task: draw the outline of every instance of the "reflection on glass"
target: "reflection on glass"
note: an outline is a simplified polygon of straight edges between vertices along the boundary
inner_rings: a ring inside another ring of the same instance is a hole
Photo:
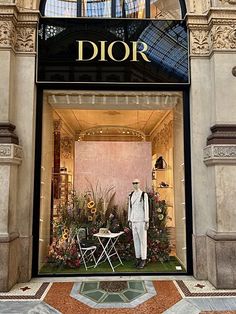
[[[54,17],[62,16],[63,17],[76,17],[77,15],[77,0],[49,0],[46,2],[45,11],[45,16]]]
[[[124,17],[131,18],[145,18],[145,0],[117,0],[116,3],[116,16],[126,18]]]
[[[162,19],[181,19],[181,10],[179,2],[179,0],[151,0],[150,3],[150,10],[151,18]]]
[[[82,16],[85,17],[111,17],[111,0],[82,0]]]

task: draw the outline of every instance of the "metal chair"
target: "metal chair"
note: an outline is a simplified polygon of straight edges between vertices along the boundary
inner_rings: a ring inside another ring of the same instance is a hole
[[[96,262],[96,260],[94,254],[97,248],[95,245],[91,245],[91,243],[86,243],[86,233],[85,229],[79,229],[77,233],[76,234],[77,242],[78,244],[80,257],[86,269],[87,271],[87,269],[95,266]],[[92,261],[95,263],[92,265],[88,266],[87,264]]]

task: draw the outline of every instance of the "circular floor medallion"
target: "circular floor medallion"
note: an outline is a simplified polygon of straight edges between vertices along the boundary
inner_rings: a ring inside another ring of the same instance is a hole
[[[151,281],[139,281],[131,280],[129,281],[100,281],[88,281],[80,283],[75,283],[72,289],[70,296],[87,305],[93,308],[132,308],[137,306],[143,303],[149,299],[156,295],[156,291]]]
[[[99,283],[99,288],[107,292],[120,292],[125,290],[128,289],[128,285],[127,281],[103,281]]]

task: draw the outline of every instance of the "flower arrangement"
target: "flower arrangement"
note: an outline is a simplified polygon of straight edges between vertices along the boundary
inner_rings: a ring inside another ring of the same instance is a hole
[[[128,226],[127,217],[127,208],[119,209],[117,205],[112,205],[115,192],[113,186],[102,188],[98,181],[94,188],[89,182],[89,190],[81,194],[72,192],[70,196],[69,201],[58,209],[58,217],[54,219],[53,226],[53,241],[49,248],[47,261],[56,265],[75,267],[79,267],[80,263],[75,235],[79,228],[86,228],[87,232],[87,240],[94,240],[93,234],[98,232],[100,228],[107,228],[112,232],[118,232],[123,230],[124,234],[120,237],[117,243],[117,247],[120,255],[123,260],[130,260],[134,258],[134,247],[133,243],[132,232]],[[167,226],[168,216],[168,208],[165,200],[160,200],[158,193],[148,192],[150,219],[150,227],[148,231],[148,261],[153,262],[159,261],[164,262],[169,260],[170,250],[170,246]]]
[[[72,268],[79,267],[80,265],[80,259],[78,253],[77,245],[75,241],[76,240],[69,239],[69,236],[67,232],[63,232],[63,236],[59,239],[55,238],[49,248],[49,252],[47,258],[47,263],[51,263],[55,266],[60,267],[67,266]]]
[[[170,250],[171,252],[167,226],[167,222],[169,218],[168,213],[168,208],[165,200],[160,200],[158,193],[150,192],[148,194],[149,198],[150,216],[150,227],[148,231],[148,260],[154,262],[158,261],[163,262],[170,260]]]
[[[87,237],[92,239],[94,233],[98,232],[99,228],[103,226],[106,222],[106,213],[115,194],[114,187],[105,187],[103,190],[98,181],[94,189],[90,183],[90,189],[92,190],[81,194],[72,191],[68,199],[67,203],[58,205],[57,216],[53,222],[53,240],[49,248],[47,259],[47,263],[53,263],[58,266],[79,267],[80,263],[78,253],[78,249],[75,237],[77,230],[82,227],[87,229]],[[110,216],[109,220],[112,220],[112,216]]]

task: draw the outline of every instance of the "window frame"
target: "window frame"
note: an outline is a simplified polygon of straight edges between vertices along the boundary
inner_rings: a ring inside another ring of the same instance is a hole
[[[181,19],[184,19],[187,12],[185,1],[186,0],[179,0],[179,4],[181,13]],[[122,18],[127,18],[124,16],[120,17],[116,17],[116,0],[111,0],[111,17],[109,18],[117,18],[121,19]],[[40,10],[42,16],[52,18],[54,17],[46,16],[45,13],[46,4],[48,0],[42,0],[40,4],[39,10]],[[145,0],[145,18],[150,18],[150,4],[151,6],[150,0]],[[82,1],[80,0],[76,0],[77,2],[77,13],[76,18],[81,18],[82,12]],[[62,16],[58,16],[56,17],[60,17]],[[97,18],[99,17],[95,17],[93,18]],[[89,17],[92,18],[94,17]]]

